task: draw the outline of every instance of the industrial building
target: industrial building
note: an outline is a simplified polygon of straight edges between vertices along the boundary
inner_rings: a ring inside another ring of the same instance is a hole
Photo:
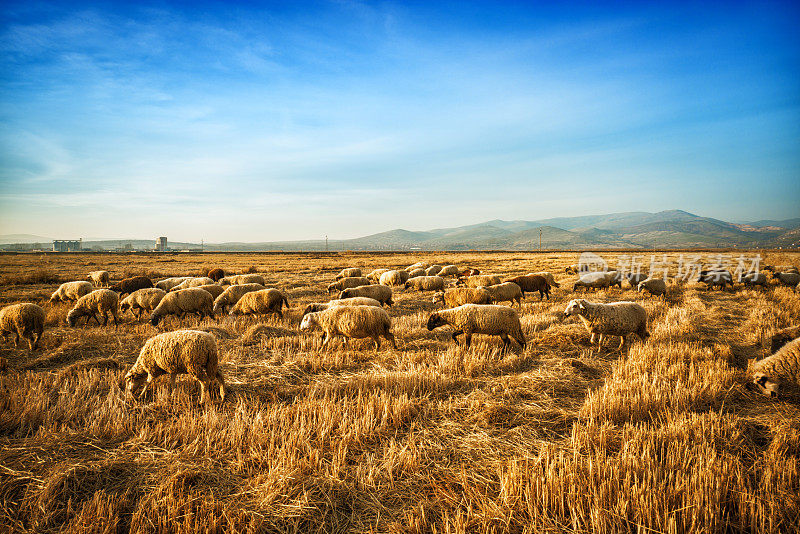
[[[167,241],[167,237],[162,236],[157,239],[155,245],[155,251],[164,252],[168,251]]]
[[[73,252],[82,250],[82,238],[78,240],[53,240],[53,249],[51,249],[55,252]]]

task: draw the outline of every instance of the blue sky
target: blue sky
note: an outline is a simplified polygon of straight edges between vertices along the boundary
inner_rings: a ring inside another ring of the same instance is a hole
[[[471,224],[491,219],[535,219],[640,210],[682,209],[702,215],[737,221],[798,217],[800,209],[800,9],[794,3],[611,3],[358,3],[52,3],[5,1],[0,10],[0,234],[23,233],[63,237],[151,237],[164,234],[174,240],[253,241],[355,237],[400,227],[415,230]]]

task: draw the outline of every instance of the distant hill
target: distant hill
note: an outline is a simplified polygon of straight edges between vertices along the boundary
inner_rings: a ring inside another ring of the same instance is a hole
[[[418,231],[396,229],[347,240],[330,240],[327,244],[328,250],[533,250],[539,248],[540,236],[542,248],[552,249],[736,247],[749,248],[800,248],[800,218],[784,220],[764,220],[747,223],[734,223],[700,216],[680,210],[669,210],[655,213],[631,212],[525,221],[494,220],[465,226]],[[206,243],[202,249],[210,251],[322,251],[327,248],[324,240],[289,241],[249,243],[242,242]],[[130,244],[135,249],[149,250],[153,249],[154,239],[140,240],[83,240],[85,249],[100,248],[111,250]],[[24,234],[0,236],[0,249],[3,243],[39,243],[48,248],[52,239]],[[168,242],[173,250],[201,248],[197,243]]]

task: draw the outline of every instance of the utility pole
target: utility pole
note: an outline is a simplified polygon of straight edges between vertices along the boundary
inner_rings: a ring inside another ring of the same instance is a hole
[[[325,235],[325,249],[327,253],[329,249],[328,246],[328,235]]]
[[[201,239],[201,252],[204,251],[204,241],[205,240]]]
[[[542,248],[542,228],[539,228],[539,250],[543,249]]]

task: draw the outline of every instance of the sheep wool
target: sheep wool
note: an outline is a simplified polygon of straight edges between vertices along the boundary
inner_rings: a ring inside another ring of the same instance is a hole
[[[265,279],[262,275],[254,274],[243,274],[241,275],[235,275],[222,278],[217,282],[222,285],[234,285],[255,284],[266,285]]]
[[[726,270],[707,270],[705,269],[700,271],[697,282],[702,282],[707,285],[707,289],[711,290],[715,286],[720,286],[724,290],[727,284],[733,287],[733,281],[731,273]]]
[[[425,275],[428,276],[433,276],[438,275],[441,270],[444,269],[442,265],[435,264],[425,269]]]
[[[575,291],[579,288],[590,289],[604,289],[609,288],[614,285],[618,285],[621,289],[621,281],[618,277],[616,271],[610,271],[608,272],[591,272],[581,275],[579,279],[573,286],[573,291]]]
[[[338,280],[342,278],[353,277],[362,277],[362,270],[359,268],[346,268],[342,270],[335,276],[335,280]]]
[[[577,299],[569,302],[564,313],[565,317],[579,315],[587,331],[591,333],[590,343],[594,343],[595,336],[599,335],[598,348],[602,346],[603,336],[621,336],[619,348],[622,349],[629,334],[636,333],[644,342],[649,336],[647,329],[647,312],[641,305],[628,301],[616,302],[608,304],[592,303],[582,299]]]
[[[219,312],[225,313],[227,307],[235,305],[242,296],[248,292],[257,291],[265,289],[264,285],[258,284],[243,284],[239,285],[234,285],[226,287],[222,293],[214,300],[213,309],[213,314],[215,315]]]
[[[131,277],[124,279],[110,287],[111,290],[117,292],[122,296],[133,292],[139,289],[154,287],[152,282],[148,277],[142,276],[137,276],[135,277]]]
[[[421,261],[416,263],[415,263],[405,268],[406,271],[410,272],[417,269],[426,269],[431,265],[425,262]]]
[[[199,287],[204,285],[215,284],[214,280],[209,277],[192,277],[182,282],[170,290],[171,291],[195,287]]]
[[[662,296],[666,294],[667,290],[667,286],[663,278],[649,278],[639,283],[637,287],[638,292],[646,291],[655,296]]]
[[[402,286],[410,277],[410,273],[406,271],[398,270],[391,270],[382,274],[379,279],[379,284],[386,286]]]
[[[233,307],[229,313],[234,316],[243,315],[253,315],[276,314],[282,318],[282,308],[284,304],[289,307],[288,299],[281,291],[272,288],[245,293]]]
[[[491,302],[494,303],[509,301],[511,306],[516,302],[520,308],[523,297],[523,293],[519,285],[513,282],[505,282],[500,284],[485,287],[481,286],[477,289],[482,289],[488,292],[491,298]]]
[[[207,275],[207,276],[213,280],[215,282],[217,282],[226,275],[222,268],[214,268],[210,270],[209,271]]]
[[[174,287],[180,284],[186,280],[193,278],[191,277],[184,276],[180,277],[173,277],[160,280],[155,283],[154,286],[165,291],[170,291]]]
[[[377,268],[379,269],[375,269],[366,275],[366,278],[375,283],[379,283],[380,278],[382,274],[391,270],[392,269],[381,268]]]
[[[153,326],[157,326],[161,319],[168,315],[177,315],[182,318],[187,313],[199,315],[200,321],[206,316],[213,316],[213,299],[210,293],[200,288],[190,288],[168,293],[162,299],[151,315],[149,321]]]
[[[87,276],[87,280],[91,282],[95,287],[109,287],[110,276],[108,271],[101,270],[99,271],[95,271],[89,272]]]
[[[375,343],[375,350],[380,350],[380,338],[383,337],[391,342],[393,347],[398,349],[391,328],[391,319],[386,311],[382,308],[371,306],[335,306],[323,311],[309,313],[303,318],[300,326],[301,330],[309,330],[315,327],[320,327],[323,331],[323,349],[335,337],[340,336],[357,339],[372,338]]]
[[[365,277],[346,277],[328,285],[327,288],[328,293],[335,291],[340,291],[348,288],[352,288],[364,285],[369,285],[370,281]]]
[[[549,272],[531,272],[526,274],[529,276],[542,276],[547,281],[550,286],[558,288],[560,285],[555,279],[553,274]]]
[[[545,298],[550,299],[550,285],[547,281],[546,278],[540,275],[525,275],[511,278],[504,281],[516,284],[521,290],[524,297],[524,292],[539,292],[541,301]]]
[[[791,384],[795,386],[800,386],[800,339],[795,339],[785,345],[776,352],[769,356],[756,362],[753,366],[752,380],[755,385],[761,393],[771,396],[777,396],[784,385]]]
[[[349,298],[339,299],[332,300],[326,303],[312,303],[308,304],[303,313],[303,317],[309,313],[327,310],[328,308],[336,306],[371,306],[380,307],[383,305],[378,301],[372,298],[360,297],[353,297]]]
[[[22,303],[18,304],[13,304],[0,309],[0,333],[4,341],[8,335],[15,334],[15,345],[18,349],[21,338],[27,339],[31,351],[36,350],[44,330],[45,316],[45,311],[37,305],[30,303]]]
[[[409,279],[418,277],[423,276],[425,276],[425,269],[418,268],[410,271],[408,271],[408,276],[406,277],[406,281]],[[405,283],[404,281],[403,284]]]
[[[211,333],[193,330],[178,330],[157,335],[146,341],[135,363],[123,378],[119,385],[126,395],[133,395],[141,399],[156,378],[164,374],[170,374],[170,392],[174,390],[175,381],[178,374],[189,374],[201,384],[201,405],[211,401],[209,391],[214,382],[218,383],[220,399],[225,402],[225,385],[224,378],[219,368],[218,350],[216,340]],[[136,392],[143,385],[145,386],[137,396]]]
[[[778,351],[782,347],[788,343],[800,337],[800,325],[795,325],[776,331],[771,337],[771,352],[774,353]]]
[[[108,313],[110,312],[114,319],[115,325],[118,325],[119,295],[114,291],[110,289],[98,289],[80,298],[69,312],[67,316],[67,324],[72,327],[76,325],[78,320],[82,317],[86,317],[86,325],[92,317],[100,325],[98,315],[103,316],[104,320],[102,324],[105,325],[108,323]]]
[[[155,309],[166,294],[164,290],[157,288],[144,288],[133,292],[122,300],[120,304],[120,312],[123,313],[130,309],[135,315],[137,319],[140,319],[142,312],[150,313]]]
[[[750,273],[743,276],[741,280],[744,286],[749,287],[758,285],[764,287],[768,286],[768,280],[766,275],[762,273]]]
[[[497,275],[476,275],[472,276],[464,277],[458,279],[457,284],[459,286],[473,287],[474,288],[481,286],[489,286],[502,283],[501,277]]]
[[[94,286],[89,281],[73,281],[62,283],[59,287],[51,296],[49,302],[75,301],[94,290]]]
[[[447,276],[458,276],[459,272],[458,268],[454,265],[450,264],[443,267],[437,274],[442,277]]]
[[[412,278],[406,282],[404,287],[409,290],[409,288],[421,291],[442,291],[445,287],[445,282],[444,278],[437,276],[422,276],[418,277]]]
[[[208,292],[212,295],[212,298],[216,299],[220,295],[226,290],[226,287],[216,284],[206,284],[204,285],[196,286],[200,289],[202,289]]]
[[[493,305],[465,304],[458,307],[433,313],[428,319],[427,326],[429,331],[441,326],[450,325],[456,329],[452,334],[453,340],[458,343],[457,335],[465,334],[466,348],[470,347],[473,334],[499,335],[503,341],[503,351],[510,346],[510,338],[512,338],[524,349],[526,345],[526,340],[521,327],[518,312],[507,306]]]
[[[338,296],[338,299],[345,299],[353,297],[364,297],[373,299],[379,301],[381,305],[391,306],[393,303],[392,296],[392,289],[384,285],[366,285],[342,290]]]
[[[491,304],[491,295],[483,288],[477,288],[458,287],[454,288],[450,288],[444,291],[437,292],[432,299],[433,304],[440,302],[444,303],[446,307],[453,308],[465,304]]]
[[[782,285],[794,287],[800,283],[800,275],[796,272],[781,272],[774,275]]]

